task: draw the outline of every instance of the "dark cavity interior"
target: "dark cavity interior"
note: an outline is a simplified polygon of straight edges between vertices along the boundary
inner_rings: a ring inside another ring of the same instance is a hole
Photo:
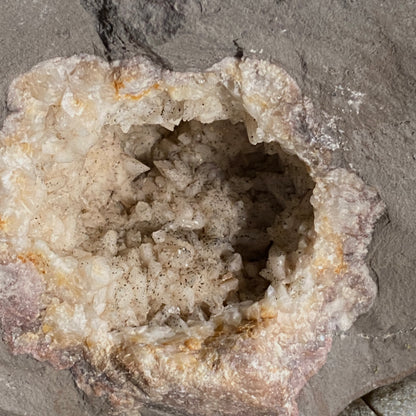
[[[233,124],[229,121],[219,121],[208,124],[192,121],[181,123],[173,132],[156,125],[135,126],[125,135],[119,130],[114,133],[121,136],[122,151],[150,168],[133,179],[133,194],[127,198],[114,191],[102,213],[107,217],[106,224],[90,234],[95,239],[105,238],[109,230],[118,229],[117,251],[116,258],[132,256],[134,249],[139,248],[139,264],[147,275],[147,287],[149,303],[146,319],[151,319],[173,304],[179,308],[182,319],[193,315],[196,309],[208,316],[219,312],[225,304],[261,299],[270,282],[259,274],[266,266],[270,248],[274,246],[273,252],[288,254],[299,250],[300,227],[313,225],[313,211],[309,201],[313,185],[304,165],[296,156],[286,154],[276,143],[250,145],[244,123]],[[192,300],[186,299],[184,288],[193,290]],[[105,215],[116,210],[120,215]],[[126,282],[134,288],[134,280]],[[156,270],[150,260],[159,265]]]

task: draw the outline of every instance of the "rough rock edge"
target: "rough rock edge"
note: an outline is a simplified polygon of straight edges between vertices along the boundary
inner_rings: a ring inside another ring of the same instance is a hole
[[[21,332],[38,325],[39,305],[28,298],[11,297],[9,289],[2,284],[0,294],[0,311],[5,338],[15,353],[27,352],[42,360],[47,360],[59,368],[73,366],[72,370],[81,388],[88,392],[108,395],[112,401],[122,407],[142,406],[158,408],[185,415],[273,415],[297,415],[296,397],[304,384],[324,363],[331,344],[331,335],[336,326],[346,330],[358,315],[369,308],[375,295],[375,286],[370,278],[364,261],[373,225],[384,208],[375,192],[368,188],[358,177],[342,169],[330,170],[331,145],[316,141],[310,103],[303,98],[298,87],[283,70],[263,61],[226,59],[207,71],[216,74],[223,85],[241,99],[245,108],[257,122],[257,142],[277,140],[285,151],[295,154],[309,166],[311,176],[317,184],[312,201],[315,212],[315,224],[320,223],[317,240],[328,238],[335,244],[334,251],[340,256],[334,265],[325,263],[326,252],[322,254],[323,265],[316,268],[322,270],[315,282],[317,288],[314,310],[309,311],[306,305],[297,305],[296,314],[278,310],[278,317],[266,317],[256,324],[248,323],[239,333],[220,335],[200,351],[172,351],[162,346],[143,346],[133,362],[125,358],[138,352],[130,345],[112,352],[104,368],[95,369],[87,361],[98,361],[86,351],[69,351],[50,350],[48,345],[17,343]],[[24,91],[19,91],[19,84],[24,84],[25,77],[51,65],[63,69],[83,61],[134,76],[146,75],[151,83],[161,77],[180,83],[192,78],[194,74],[177,74],[162,70],[143,58],[109,64],[90,56],[57,59],[38,65],[29,73],[14,81],[9,94],[9,108],[14,112],[7,118],[2,133],[3,138],[11,134],[26,108],[26,97]],[[273,87],[276,79],[285,79],[284,99],[279,102],[279,115],[276,121],[271,114],[276,109],[273,105],[266,116],[260,106],[248,103],[252,95],[270,100],[276,92]],[[23,275],[23,263],[14,257],[3,259],[2,276]],[[20,304],[27,304],[33,308],[27,315],[28,322],[10,318],[11,309],[18,310]],[[34,277],[36,288],[41,279]],[[302,323],[297,318],[303,314]],[[252,84],[257,88],[253,93]]]

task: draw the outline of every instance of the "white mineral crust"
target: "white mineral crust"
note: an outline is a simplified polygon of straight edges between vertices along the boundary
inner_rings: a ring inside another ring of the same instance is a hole
[[[383,208],[376,194],[353,173],[330,167],[332,143],[317,140],[310,105],[291,78],[281,69],[265,61],[226,59],[202,73],[177,73],[159,68],[143,58],[109,64],[90,55],[44,62],[12,82],[8,102],[11,112],[0,135],[0,315],[5,338],[15,353],[28,353],[59,368],[70,368],[84,391],[107,395],[115,405],[127,410],[151,407],[192,415],[297,415],[296,397],[306,380],[324,364],[334,329],[348,329],[357,316],[368,309],[376,293],[364,261],[373,225]]]

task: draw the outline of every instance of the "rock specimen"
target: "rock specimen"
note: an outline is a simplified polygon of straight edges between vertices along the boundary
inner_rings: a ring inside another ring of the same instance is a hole
[[[364,262],[373,224],[383,208],[376,194],[351,172],[331,168],[331,155],[337,144],[314,127],[310,105],[293,81],[282,69],[263,61],[226,59],[203,73],[176,73],[161,69],[143,58],[109,64],[89,55],[45,62],[14,81],[9,94],[10,114],[1,133],[0,187],[0,313],[5,339],[15,353],[28,353],[59,368],[71,368],[79,386],[88,393],[104,394],[123,409],[153,408],[190,415],[297,415],[296,396],[308,378],[324,364],[334,328],[347,329],[359,314],[369,309],[376,292]]]

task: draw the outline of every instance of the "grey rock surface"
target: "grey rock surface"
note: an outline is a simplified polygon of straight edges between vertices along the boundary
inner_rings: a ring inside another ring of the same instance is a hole
[[[398,382],[387,386],[381,387],[371,392],[362,398],[359,399],[350,404],[339,416],[416,416],[416,373]]]
[[[366,396],[365,400],[368,405],[373,409],[376,414],[390,416],[400,416],[404,415],[409,416],[416,416],[416,374],[413,375],[398,383],[380,388]]]
[[[6,87],[15,76],[38,62],[54,56],[66,56],[76,53],[93,53],[113,59],[144,53],[166,66],[176,70],[200,70],[229,55],[253,56],[274,61],[286,69],[297,81],[305,94],[312,99],[318,119],[324,128],[323,133],[338,138],[340,145],[339,157],[335,163],[351,167],[368,183],[375,187],[387,205],[387,212],[377,226],[367,262],[379,287],[378,297],[372,310],[360,318],[349,332],[336,336],[326,365],[306,386],[299,398],[300,413],[305,416],[335,416],[350,402],[378,386],[400,379],[416,369],[416,328],[415,324],[416,298],[415,272],[416,266],[416,134],[416,42],[416,4],[414,0],[369,0],[362,2],[351,0],[311,0],[264,0],[258,3],[247,0],[186,0],[149,2],[144,0],[81,0],[84,10],[77,0],[63,2],[48,0],[3,0],[0,5],[0,90],[1,98],[0,115],[3,120]],[[21,376],[26,362],[39,367],[38,377],[53,390],[41,390],[31,398],[31,392],[20,402],[9,398],[9,393],[0,394],[0,407],[9,415],[63,415],[58,411],[33,409],[28,414],[22,403],[44,394],[45,402],[53,401],[58,392],[56,377],[64,377],[67,397],[80,397],[66,372],[60,373],[20,356],[15,363],[18,391],[34,391],[32,378],[25,384]],[[3,349],[0,377],[9,381],[7,362],[12,360]],[[85,411],[87,415],[106,414],[99,403]],[[82,415],[84,403],[73,399],[73,415]]]
[[[107,411],[107,405],[98,399],[86,400],[76,387],[69,371],[57,371],[50,366],[25,356],[11,356],[6,346],[1,343],[0,348],[0,416],[39,416],[44,415],[75,416],[96,416],[101,415]]]
[[[363,399],[359,399],[355,401],[350,405],[344,411],[339,414],[339,416],[376,416],[376,414],[371,410]]]

